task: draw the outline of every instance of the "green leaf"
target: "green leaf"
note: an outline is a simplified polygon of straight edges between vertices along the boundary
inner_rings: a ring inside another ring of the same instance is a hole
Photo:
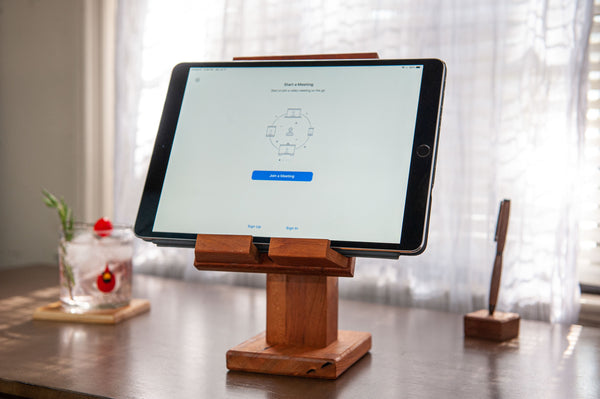
[[[62,197],[59,201],[58,198],[43,188],[42,193],[44,202],[48,207],[56,209],[58,213],[61,224],[61,226],[65,240],[70,241],[73,237],[73,216],[71,210],[66,203]]]
[[[56,208],[58,204],[58,199],[52,194],[46,190],[42,190],[42,191],[44,198],[44,202],[45,202],[47,206]]]

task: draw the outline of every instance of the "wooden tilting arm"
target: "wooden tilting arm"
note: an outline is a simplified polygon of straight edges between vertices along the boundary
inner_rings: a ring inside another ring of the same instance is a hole
[[[330,248],[330,240],[278,238],[272,238],[268,254],[258,253],[256,247],[252,242],[252,236],[220,235],[197,235],[194,266],[200,270],[294,274],[347,277],[352,277],[354,272],[355,259],[343,255]]]

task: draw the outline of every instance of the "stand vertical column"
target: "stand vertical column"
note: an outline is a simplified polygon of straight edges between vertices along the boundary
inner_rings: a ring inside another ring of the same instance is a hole
[[[337,340],[338,330],[338,278],[325,276],[272,274],[267,274],[267,317],[266,340],[269,344],[297,345],[309,347],[322,348]]]

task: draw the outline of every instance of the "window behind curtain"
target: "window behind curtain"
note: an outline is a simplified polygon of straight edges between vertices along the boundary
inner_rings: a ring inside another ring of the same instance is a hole
[[[468,0],[457,2],[422,0],[371,1],[367,0],[289,2],[270,0],[236,0],[201,2],[188,0],[123,2],[119,2],[117,73],[117,137],[115,209],[118,220],[134,219],[171,68],[181,61],[227,60],[239,55],[303,54],[378,51],[383,58],[439,57],[449,65],[428,248],[423,255],[392,261],[359,259],[355,279],[341,281],[341,295],[405,306],[418,306],[461,312],[485,308],[494,253],[493,237],[499,201],[505,197],[512,199],[511,216],[498,309],[518,312],[525,318],[567,322],[576,322],[579,301],[576,267],[578,197],[575,184],[582,131],[581,105],[582,72],[585,65],[592,1],[532,0]],[[191,254],[172,250],[167,254],[149,245],[139,252],[138,268],[193,279],[250,283],[249,276],[234,277],[231,273],[211,274],[197,272],[191,265]]]
[[[584,191],[582,209],[582,219],[580,225],[580,249],[578,262],[579,268],[579,277],[583,291],[600,293],[600,0],[594,0],[594,8],[592,30],[589,41],[589,89],[587,93],[588,108],[586,121],[587,125],[585,136],[582,181]]]

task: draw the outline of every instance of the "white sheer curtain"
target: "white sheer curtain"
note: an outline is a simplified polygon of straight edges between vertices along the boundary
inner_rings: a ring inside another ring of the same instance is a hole
[[[297,2],[272,0],[170,1],[149,0],[136,2],[119,1],[117,70],[116,219],[134,220],[172,66],[183,61],[230,60],[233,56],[377,51],[382,58],[439,57],[447,62],[448,74],[428,248],[423,255],[392,261],[358,259],[355,279],[341,279],[342,296],[408,306],[418,306],[460,312],[485,308],[494,251],[493,237],[499,201],[507,197],[513,202],[498,309],[519,312],[523,317],[558,322],[573,322],[577,320],[579,292],[576,275],[577,170],[581,145],[587,41],[591,22],[592,1],[526,0],[504,1],[486,0],[440,1],[379,0],[311,1]],[[199,272],[192,267],[192,251],[170,249],[165,251],[145,244],[136,257],[136,270],[193,279],[261,284],[263,276]]]

